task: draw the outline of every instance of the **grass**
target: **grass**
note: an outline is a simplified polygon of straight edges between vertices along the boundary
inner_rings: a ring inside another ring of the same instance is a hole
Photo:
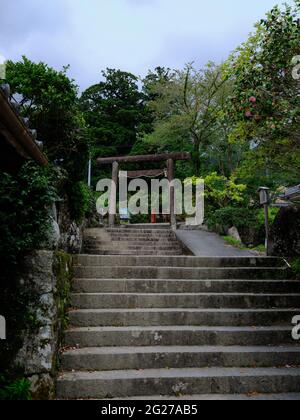
[[[261,253],[265,253],[266,252],[265,245],[261,245],[254,247],[250,248],[246,246],[241,242],[235,239],[230,236],[223,236],[222,238],[229,244],[239,249],[244,250],[256,251]]]

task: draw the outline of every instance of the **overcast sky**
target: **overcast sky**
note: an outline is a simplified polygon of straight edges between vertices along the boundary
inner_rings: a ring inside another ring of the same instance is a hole
[[[253,0],[249,1],[237,0],[48,0],[12,0],[5,2],[5,7],[1,9],[0,20],[0,54],[9,59],[18,60],[23,54],[35,61],[43,61],[58,69],[67,64],[72,65],[69,74],[84,89],[100,80],[100,70],[107,67],[116,68],[132,72],[137,75],[144,76],[148,70],[160,65],[175,68],[182,68],[186,62],[195,61],[199,67],[211,59],[217,62],[224,60],[233,49],[246,39],[255,22],[264,16],[266,12],[282,0]]]

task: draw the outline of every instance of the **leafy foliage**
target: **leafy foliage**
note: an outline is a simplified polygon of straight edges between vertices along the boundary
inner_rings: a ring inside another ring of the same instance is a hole
[[[226,207],[230,205],[241,205],[245,199],[243,194],[246,189],[246,185],[236,183],[236,179],[233,175],[229,178],[219,175],[215,172],[214,172],[204,177],[205,187],[205,201],[208,211],[214,211],[218,209]]]
[[[192,152],[195,175],[199,175],[202,158],[215,136],[221,137],[226,151],[227,137],[227,123],[224,111],[227,97],[231,89],[230,84],[223,77],[222,68],[210,62],[204,69],[198,71],[190,64],[182,71],[161,71],[155,78],[151,72],[145,80],[149,98],[148,106],[154,116],[154,131],[143,138],[144,143],[148,145],[155,145],[157,151],[183,150]]]
[[[34,63],[24,56],[21,62],[8,61],[6,76],[12,90],[12,94],[19,100],[21,98],[21,109],[23,116],[29,117],[31,126],[37,129],[39,138],[43,141],[46,152],[50,160],[64,167],[68,172],[71,179],[76,181],[81,180],[86,168],[88,153],[88,140],[86,136],[85,123],[83,116],[79,109],[77,95],[77,87],[74,82],[67,77],[68,66],[59,72],[43,63]]]
[[[91,205],[91,200],[93,205],[94,203],[93,197],[91,191],[87,185],[83,182],[77,182],[69,185],[68,190],[68,194],[69,200],[72,204],[71,209],[71,218],[75,220],[79,224],[81,224],[84,218],[88,213],[90,209]]]
[[[2,375],[0,377],[0,400],[9,400],[13,401],[20,400],[31,400],[31,394],[30,389],[31,385],[30,381],[24,378],[15,380],[11,382],[7,381],[9,380]]]
[[[136,127],[140,124],[143,119],[144,112],[143,101],[144,95],[139,91],[137,77],[132,74],[113,69],[108,69],[102,72],[104,80],[89,88],[82,94],[80,102],[87,122],[89,126],[90,134],[94,147],[102,148],[103,155],[120,154],[125,154],[129,153],[136,140],[137,136]]]
[[[232,105],[229,111],[229,116],[235,123],[235,127],[231,134],[231,141],[236,142],[246,142],[250,150],[242,166],[243,174],[253,174],[254,169],[259,176],[265,174],[273,178],[273,183],[279,185],[283,182],[293,183],[297,179],[300,162],[300,137],[299,133],[300,121],[299,82],[293,76],[295,63],[293,59],[299,55],[300,31],[299,18],[300,2],[296,0],[294,7],[286,5],[283,10],[276,6],[256,26],[256,31],[230,58],[228,62],[227,73],[228,78],[233,81],[234,90],[232,97]]]
[[[0,180],[0,219],[1,217],[0,232],[1,239],[0,246],[0,255],[4,271],[6,266],[5,261],[10,265],[15,265],[19,255],[38,247],[45,238],[49,227],[49,208],[56,199],[55,178],[55,171],[51,168],[42,168],[28,162],[21,170],[16,177],[3,173]]]
[[[0,216],[1,220],[0,229],[0,263],[1,267],[0,280],[1,288],[0,301],[1,313],[7,320],[7,328],[8,334],[7,339],[1,344],[0,357],[0,369],[8,368],[10,362],[22,344],[22,332],[32,321],[29,307],[35,303],[36,296],[31,295],[30,291],[20,283],[20,274],[22,270],[22,261],[24,254],[38,247],[46,238],[49,226],[49,209],[56,197],[55,185],[54,181],[55,173],[51,168],[41,168],[29,162],[21,170],[17,176],[11,176],[2,172],[0,182]]]

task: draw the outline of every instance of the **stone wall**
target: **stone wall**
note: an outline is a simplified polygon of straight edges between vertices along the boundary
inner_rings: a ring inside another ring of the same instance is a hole
[[[16,368],[21,369],[26,377],[31,381],[31,388],[33,399],[52,399],[55,395],[55,379],[58,356],[58,352],[61,342],[63,331],[67,322],[67,308],[69,304],[69,293],[72,274],[72,260],[70,256],[62,252],[44,251],[36,251],[25,257],[23,273],[21,280],[21,287],[25,287],[30,290],[34,298],[34,305],[29,309],[30,317],[30,321],[28,324],[28,330],[24,331],[23,340],[23,345],[17,356],[15,363]]]
[[[282,208],[277,216],[273,225],[271,229],[270,236],[270,250],[269,252],[271,256],[283,256],[292,258],[300,256],[300,206],[293,206],[295,207]]]
[[[56,209],[55,219],[59,227],[60,231],[60,239],[58,244],[59,248],[69,253],[74,254],[80,253],[82,248],[83,240],[83,232],[85,224],[78,225],[78,223],[70,217],[70,211],[68,205],[68,201],[65,197],[61,202],[57,204]]]

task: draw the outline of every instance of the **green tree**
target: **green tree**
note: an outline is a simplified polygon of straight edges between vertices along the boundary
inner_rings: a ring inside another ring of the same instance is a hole
[[[89,129],[89,135],[94,148],[94,153],[101,156],[120,155],[124,155],[129,154],[137,139],[137,136],[140,125],[145,121],[144,95],[140,91],[138,85],[138,78],[132,74],[118,70],[108,69],[102,73],[105,80],[87,89],[82,95],[81,100],[81,104]]]
[[[198,71],[191,65],[187,65],[184,70],[167,73],[167,77],[154,77],[150,73],[150,82],[147,86],[147,90],[151,89],[152,99],[147,103],[155,117],[153,133],[144,136],[143,142],[156,148],[156,151],[177,150],[193,152],[194,174],[198,175],[204,170],[206,158],[214,154],[213,149],[207,150],[213,139],[219,139],[221,134],[224,141],[225,157],[228,148],[227,135],[227,127],[228,121],[225,121],[225,106],[230,84],[224,79],[221,66],[210,63],[202,70]],[[224,160],[224,150],[222,152]]]
[[[87,145],[84,118],[79,109],[77,95],[77,87],[74,82],[67,77],[68,66],[61,71],[57,71],[42,63],[35,63],[24,57],[21,62],[8,61],[6,76],[11,88],[13,97],[20,101],[22,115],[29,118],[31,127],[37,128],[39,138],[43,143],[49,159],[58,163],[66,169],[73,180],[81,180],[85,170],[87,158]]]
[[[247,144],[248,152],[238,175],[252,177],[255,172],[260,179],[267,178],[276,184],[299,182],[300,154],[300,109],[299,92],[300,82],[293,77],[295,62],[294,57],[299,55],[300,35],[299,15],[300,7],[300,1],[296,0],[293,6],[285,5],[283,10],[276,6],[257,24],[255,33],[251,35],[248,41],[236,50],[227,63],[227,75],[233,81],[234,89],[229,115],[235,124],[235,128],[230,135],[232,142],[243,142]]]

